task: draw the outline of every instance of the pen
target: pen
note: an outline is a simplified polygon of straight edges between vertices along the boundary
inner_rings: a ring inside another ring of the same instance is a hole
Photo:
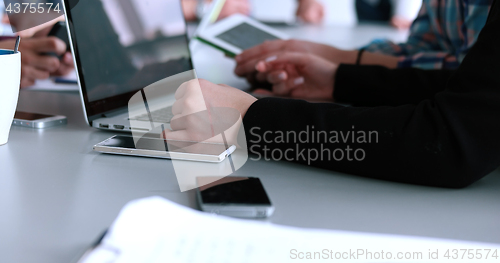
[[[18,50],[20,42],[20,36],[17,36],[16,42],[15,44],[14,53],[18,53]]]

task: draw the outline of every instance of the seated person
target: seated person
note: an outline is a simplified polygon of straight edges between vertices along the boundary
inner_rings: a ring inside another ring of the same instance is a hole
[[[245,51],[236,57],[237,65],[235,72],[238,76],[246,77],[251,83],[264,82],[268,79],[268,74],[256,74],[255,68],[258,62],[266,59],[281,51],[306,52],[322,57],[334,63],[373,65],[379,65],[389,68],[405,68],[409,67],[427,69],[453,69],[457,68],[469,50],[475,43],[478,35],[485,23],[492,0],[469,2],[465,0],[424,0],[419,16],[414,22],[407,43],[395,44],[388,41],[376,41],[360,50],[341,50],[331,46],[304,41],[295,40],[285,41],[280,40],[268,42]],[[278,73],[278,76],[286,78],[286,76]]]
[[[23,39],[20,43],[19,50],[22,54],[21,59],[21,88],[32,86],[37,79],[47,79],[50,75],[62,76],[68,74],[74,67],[73,60],[71,54],[66,51],[66,44],[58,38],[52,37],[32,37],[34,38]],[[5,40],[0,40],[0,49],[13,49],[15,44],[15,39],[9,39]],[[63,57],[61,59],[51,56],[43,55],[48,52],[57,54]]]
[[[52,21],[52,23],[45,24],[41,27],[24,30],[16,33],[22,37],[20,44],[19,50],[22,54],[21,59],[21,88],[32,86],[37,79],[47,79],[50,75],[60,76],[67,75],[74,67],[73,61],[71,53],[66,52],[67,48],[65,43],[61,40],[55,37],[47,37],[48,32],[56,21]],[[15,37],[9,36],[0,37],[0,49],[13,49],[15,45]],[[8,16],[0,14],[2,23],[9,24]],[[54,53],[60,56],[60,59],[53,56],[45,55],[48,53]]]
[[[224,107],[237,109],[242,116],[250,152],[260,157],[274,153],[282,159],[312,166],[374,178],[399,182],[442,187],[459,188],[467,186],[480,179],[500,166],[500,75],[500,33],[500,0],[495,0],[488,19],[475,44],[457,70],[390,69],[378,66],[337,65],[321,57],[310,54],[283,51],[272,61],[265,62],[264,69],[291,64],[304,78],[304,82],[288,91],[343,100],[356,99],[360,107],[347,107],[332,103],[310,103],[301,100],[273,98],[257,99],[237,89],[200,80],[202,97],[196,94],[196,80],[179,88],[173,108],[175,116],[172,121],[173,132],[168,132],[166,138],[175,140],[197,129],[198,122],[176,123],[182,116],[196,111],[199,104],[206,104],[208,108]],[[330,140],[302,138],[300,142],[285,138],[282,133],[294,132],[298,133],[313,130],[327,132]],[[331,134],[351,132],[351,137],[335,137]],[[348,80],[340,72],[347,72],[357,77]],[[370,106],[364,106],[364,99],[371,101]],[[351,86],[357,86],[362,90],[352,90]],[[291,89],[286,84],[281,89]],[[371,132],[377,136],[368,137]]]
[[[422,2],[421,0],[356,0],[355,2],[357,15],[360,22],[389,22],[394,27],[403,30],[409,29],[418,12]]]
[[[316,0],[299,0],[299,5],[297,9],[297,16],[303,21],[309,23],[321,23],[324,17],[324,13],[323,6]],[[219,19],[221,19],[237,13],[247,15],[249,15],[251,11],[251,8],[249,0],[227,0],[220,14]],[[199,4],[204,2],[205,4],[212,2],[209,0],[182,0],[183,7],[184,13],[186,20],[191,21],[201,18],[202,14],[203,7],[200,7]]]

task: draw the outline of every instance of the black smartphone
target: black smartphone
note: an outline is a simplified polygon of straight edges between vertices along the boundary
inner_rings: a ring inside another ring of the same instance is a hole
[[[62,21],[56,23],[48,34],[48,36],[53,36],[58,38],[63,41],[66,45],[68,53],[70,51],[71,51],[70,47],[69,38],[67,33],[66,22]],[[56,54],[52,52],[49,53],[46,53],[46,55],[54,56],[60,58],[62,58]]]
[[[263,218],[271,216],[274,211],[274,208],[259,178],[249,177],[240,177],[228,176],[223,178],[211,177],[197,177],[197,201],[202,211],[234,217],[249,218]]]

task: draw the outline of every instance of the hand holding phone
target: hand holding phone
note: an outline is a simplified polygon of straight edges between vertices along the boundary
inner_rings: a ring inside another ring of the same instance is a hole
[[[56,37],[61,40],[66,44],[66,52],[70,52],[71,51],[70,47],[69,38],[67,33],[66,22],[62,21],[55,23],[51,30],[48,34],[49,37],[52,36]],[[64,55],[60,56],[52,52],[48,53],[45,54],[56,57],[60,59],[62,59]]]
[[[16,111],[15,116],[13,121],[13,125],[18,126],[34,128],[40,129],[54,126],[66,124],[68,119],[64,116],[49,115],[36,113],[32,113]]]
[[[68,36],[66,22],[62,21],[56,23],[48,34],[49,37],[52,36],[57,38],[63,41],[66,45],[66,52],[61,55],[60,56],[54,53],[47,53],[47,55],[57,57],[60,61],[60,65],[56,72],[52,72],[51,76],[52,75],[59,76],[63,76],[68,74],[74,67],[73,58],[71,54],[71,49]]]

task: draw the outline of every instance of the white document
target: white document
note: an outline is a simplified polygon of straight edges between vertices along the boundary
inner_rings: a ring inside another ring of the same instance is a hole
[[[235,219],[203,213],[178,205],[158,197],[153,197],[131,202],[122,211],[99,246],[80,261],[86,263],[165,263],[188,262],[197,263],[212,262],[216,263],[255,262],[294,262],[298,261],[317,262],[469,262],[497,262],[493,259],[484,261],[467,259],[467,253],[464,259],[444,259],[446,250],[461,249],[473,250],[474,255],[480,248],[484,259],[485,251],[490,248],[490,259],[494,249],[500,254],[500,244],[489,244],[414,237],[361,233],[340,231],[301,229],[248,220]],[[389,251],[395,258],[398,252],[411,253],[412,257],[418,257],[417,252],[422,252],[421,258],[409,259],[387,259]],[[439,251],[439,260],[429,260],[429,253]],[[374,258],[377,254],[385,253],[385,260]],[[307,255],[316,258],[307,260]],[[366,257],[372,252],[372,259]],[[336,256],[345,257],[338,260]],[[362,251],[365,256],[359,255]]]
[[[78,84],[74,83],[56,83],[54,77],[53,77],[43,80],[36,80],[34,85],[30,87],[26,88],[26,90],[43,91],[79,91],[79,89]],[[77,81],[76,71],[73,70],[72,72],[65,76],[59,78],[69,81]]]

